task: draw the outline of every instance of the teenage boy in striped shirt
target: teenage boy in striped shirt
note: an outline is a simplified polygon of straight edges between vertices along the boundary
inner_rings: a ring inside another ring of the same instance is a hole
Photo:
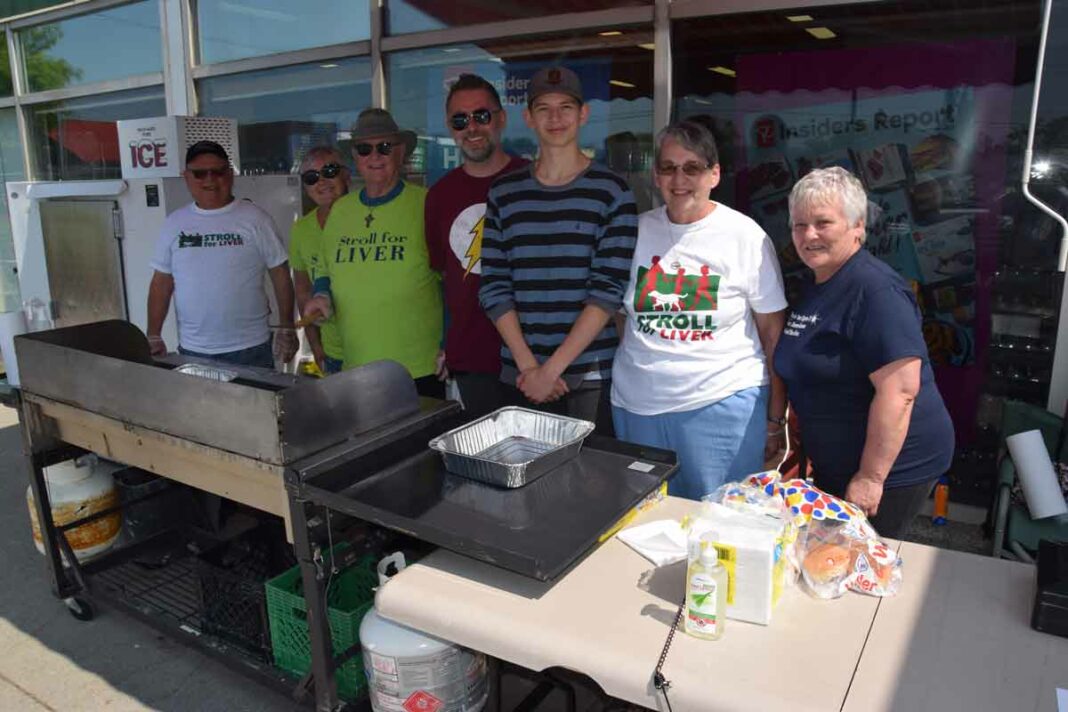
[[[503,340],[501,380],[512,387],[512,402],[595,422],[600,433],[611,434],[610,383],[612,362],[619,339],[612,318],[621,306],[637,236],[637,206],[626,181],[606,167],[587,158],[579,149],[578,132],[588,119],[589,107],[584,104],[580,79],[563,66],[540,69],[530,81],[524,118],[539,140],[539,157],[532,165],[499,178],[490,189],[484,223],[480,301]]]

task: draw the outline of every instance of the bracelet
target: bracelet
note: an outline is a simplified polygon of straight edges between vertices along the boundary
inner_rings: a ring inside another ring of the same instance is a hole
[[[768,437],[769,436],[776,435],[780,435],[784,433],[784,430],[781,428],[777,429],[773,430],[769,429],[767,432]]]
[[[786,417],[779,417],[777,418],[769,416],[768,415],[767,420],[769,423],[773,423],[782,426],[786,425],[787,421]]]

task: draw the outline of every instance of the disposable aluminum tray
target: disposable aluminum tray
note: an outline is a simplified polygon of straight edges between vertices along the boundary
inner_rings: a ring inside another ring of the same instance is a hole
[[[594,424],[588,421],[544,413],[519,407],[506,407],[465,425],[440,435],[429,442],[430,448],[441,452],[447,470],[453,474],[505,488],[516,488],[530,483],[578,454],[584,440],[594,429]]]
[[[174,370],[177,372],[217,381],[226,382],[233,381],[239,374],[235,371],[198,364],[190,363],[178,366]]]

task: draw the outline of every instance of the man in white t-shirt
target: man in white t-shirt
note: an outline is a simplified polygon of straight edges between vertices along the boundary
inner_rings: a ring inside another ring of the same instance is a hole
[[[175,300],[180,353],[209,358],[235,364],[273,368],[275,357],[285,363],[294,357],[298,344],[293,319],[294,292],[287,261],[287,252],[269,215],[247,200],[236,200],[231,192],[234,179],[227,152],[216,142],[200,141],[187,150],[184,177],[194,202],[171,213],[164,222],[151,265],[154,270],[148,297],[148,337],[153,355],[162,355],[168,350],[160,334],[173,295]],[[272,348],[268,298],[263,286],[264,271],[269,274],[280,311]]]

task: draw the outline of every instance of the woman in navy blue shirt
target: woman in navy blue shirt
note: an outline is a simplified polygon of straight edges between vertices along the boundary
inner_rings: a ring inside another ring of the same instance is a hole
[[[935,383],[922,333],[920,314],[912,291],[895,271],[863,249],[867,197],[859,180],[840,167],[812,170],[793,187],[789,200],[793,244],[814,277],[788,319],[774,356],[775,368],[786,383],[789,400],[800,419],[806,451],[812,462],[818,487],[862,507],[881,536],[900,538],[922,506],[937,479],[949,468],[954,446],[953,427]]]

